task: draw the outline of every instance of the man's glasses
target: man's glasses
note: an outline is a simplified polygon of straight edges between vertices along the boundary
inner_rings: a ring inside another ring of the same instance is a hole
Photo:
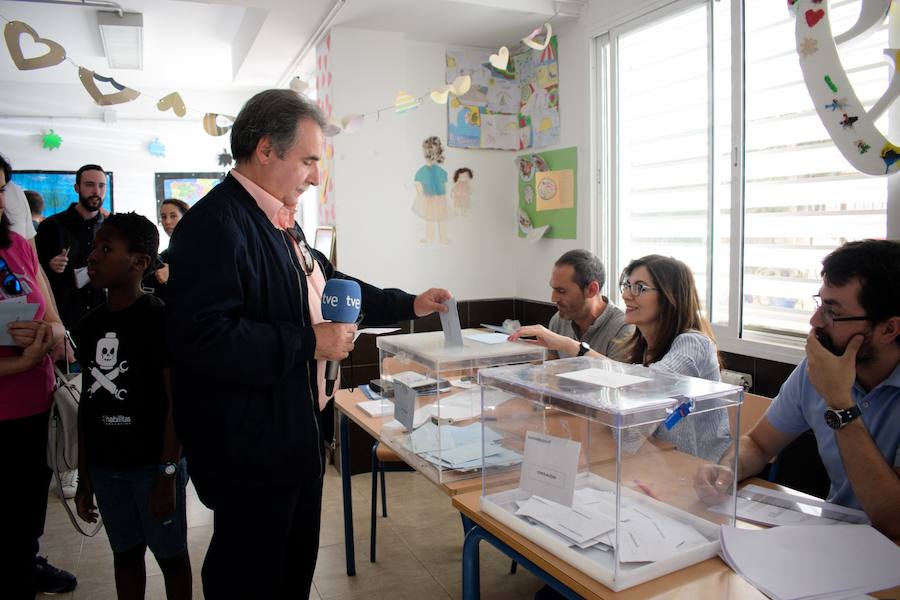
[[[296,243],[300,251],[299,253],[301,265],[306,275],[311,276],[315,267],[315,262],[306,242],[305,237],[297,224],[285,230]]]
[[[820,313],[826,326],[830,328],[837,322],[852,321],[861,321],[869,319],[867,315],[857,316],[835,316],[830,306],[822,303],[821,295],[812,295],[816,308],[816,312]]]
[[[650,291],[657,290],[657,288],[652,287],[640,282],[630,283],[626,280],[622,280],[620,283],[620,290],[623,295],[628,291],[633,297],[637,297],[646,291]]]
[[[0,278],[2,278],[2,287],[8,294],[16,296],[23,294],[23,289],[21,283],[18,279],[12,272],[7,263],[3,258],[0,258]]]

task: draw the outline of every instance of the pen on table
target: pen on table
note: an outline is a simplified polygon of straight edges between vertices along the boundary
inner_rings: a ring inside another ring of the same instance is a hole
[[[654,494],[650,488],[639,480],[636,479],[632,481],[638,489],[646,495],[656,500],[660,499]]]

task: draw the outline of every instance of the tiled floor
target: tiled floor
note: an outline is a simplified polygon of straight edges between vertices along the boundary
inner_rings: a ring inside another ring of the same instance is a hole
[[[353,480],[354,520],[357,560],[357,576],[347,577],[345,571],[340,477],[334,469],[328,468],[325,481],[319,555],[311,600],[379,599],[440,600],[461,597],[461,552],[463,537],[459,515],[453,509],[448,498],[418,473],[387,473],[388,518],[379,518],[377,563],[369,562],[369,528],[370,474],[357,475]],[[71,594],[51,596],[59,600],[115,600],[112,554],[104,532],[93,538],[84,538],[74,530],[57,499],[51,496],[41,551],[54,565],[72,572],[79,578],[78,588]],[[538,580],[521,567],[514,576],[509,573],[510,561],[487,544],[481,544],[481,574],[482,596],[485,600],[530,599],[541,586]],[[200,570],[212,529],[212,513],[202,506],[190,485],[188,491],[188,540],[194,579],[194,598],[202,598]],[[147,552],[147,599],[165,600],[164,582],[154,558]]]

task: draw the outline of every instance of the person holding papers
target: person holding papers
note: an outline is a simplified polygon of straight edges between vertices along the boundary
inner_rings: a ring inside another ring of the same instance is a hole
[[[618,354],[623,362],[645,365],[654,370],[691,376],[716,381],[720,381],[720,361],[710,326],[701,315],[699,298],[690,268],[682,262],[670,257],[650,255],[631,261],[619,281],[626,306],[625,323],[635,326],[635,331],[624,343]],[[655,438],[672,443],[681,451],[717,462],[731,443],[727,413],[723,411],[709,411],[683,420],[670,430],[659,426],[653,434]],[[539,326],[525,326],[509,337],[511,341],[526,336],[536,336],[535,342],[552,350],[564,350],[570,346],[572,340]],[[594,350],[585,350],[577,355],[605,356]]]
[[[738,477],[742,479],[758,474],[785,447],[808,428],[814,431],[820,455],[832,482],[827,501],[865,511],[873,525],[890,538],[900,538],[900,366],[900,243],[888,240],[865,240],[846,243],[823,259],[822,284],[814,299],[817,307],[810,320],[812,328],[806,339],[806,356],[783,385],[768,410],[750,432],[739,440]],[[716,504],[731,487],[734,474],[724,466],[706,465],[695,476],[695,487],[702,500]]]
[[[23,319],[12,323],[7,316],[0,323],[2,338],[0,345],[0,463],[8,486],[0,497],[0,510],[8,518],[4,533],[0,538],[0,580],[4,598],[35,598],[37,580],[50,566],[39,572],[35,559],[47,509],[47,492],[51,473],[46,461],[47,427],[55,376],[49,352],[64,336],[63,326],[50,298],[50,293],[39,273],[38,259],[33,246],[10,228],[10,220],[4,209],[4,193],[11,171],[8,163],[0,156],[0,305],[4,307],[3,315],[34,315],[11,317]],[[72,576],[67,588],[53,591],[71,591],[75,582]]]

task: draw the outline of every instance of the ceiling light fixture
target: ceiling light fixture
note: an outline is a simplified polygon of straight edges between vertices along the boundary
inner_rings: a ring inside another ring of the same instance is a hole
[[[143,56],[143,19],[141,13],[124,13],[120,15],[115,12],[98,11],[97,16],[101,41],[110,69],[124,69],[141,70]]]

